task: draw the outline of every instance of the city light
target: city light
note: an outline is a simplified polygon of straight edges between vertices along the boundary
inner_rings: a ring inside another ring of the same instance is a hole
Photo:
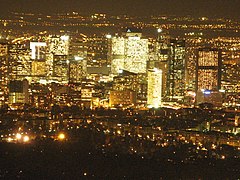
[[[30,139],[29,136],[24,136],[23,138],[23,142],[26,142],[24,143],[29,142]]]
[[[22,135],[19,133],[16,134],[16,139],[19,140],[22,138]]]
[[[64,35],[60,37],[62,39],[60,40],[67,41],[69,40],[69,36],[65,35]]]
[[[64,133],[60,133],[58,136],[59,141],[60,140],[64,140],[65,138],[65,134]]]
[[[161,33],[162,31],[161,27],[160,29],[159,27],[157,30],[158,33]]]
[[[107,39],[111,39],[113,37],[109,34],[107,34],[106,37]]]
[[[74,55],[74,60],[79,61],[79,60],[83,60],[84,58],[83,57],[75,56]]]
[[[237,16],[237,2],[230,8],[214,8],[210,11],[214,16],[204,17],[214,4],[224,7],[231,2],[221,3],[213,0],[204,6],[194,2],[195,8],[191,7],[191,3],[165,3],[155,2],[119,3],[115,6],[109,6],[109,2],[93,3],[89,1],[73,6],[71,2],[55,4],[48,0],[48,7],[43,4],[33,8],[30,1],[25,7],[27,14],[12,3],[13,9],[19,10],[7,14],[6,3],[1,4],[4,16],[0,17],[0,138],[3,169],[0,173],[0,177],[13,179],[24,178],[34,179],[36,174],[43,174],[50,179],[74,179],[77,173],[79,177],[118,179],[144,178],[149,179],[166,179],[176,177],[180,173],[182,179],[210,179],[214,177],[238,179],[240,170],[238,163],[240,156],[240,34],[240,20]],[[108,13],[86,12],[90,9],[102,9],[101,5]],[[80,6],[84,9],[85,3],[88,7],[84,13],[71,8]],[[199,7],[189,15],[179,9],[195,9]],[[129,166],[137,163],[137,171],[129,171]],[[139,7],[144,7],[139,15],[133,15]],[[54,8],[62,6],[61,11],[57,12]],[[165,7],[164,16],[161,9]],[[216,10],[221,11],[217,16]],[[230,13],[235,14],[232,18]]]

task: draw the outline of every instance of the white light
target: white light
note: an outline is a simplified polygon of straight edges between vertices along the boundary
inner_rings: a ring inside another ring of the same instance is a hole
[[[225,93],[225,90],[224,89],[220,89],[219,92]]]
[[[68,60],[66,60],[66,63],[69,64],[71,62]]]
[[[16,139],[20,140],[22,137],[22,135],[18,133],[16,135]]]
[[[68,41],[69,40],[69,36],[64,35],[59,38],[64,41]]]
[[[85,59],[83,57],[75,56],[74,55],[74,59],[77,61]]]
[[[107,39],[111,39],[113,37],[109,34],[107,34],[106,37]]]
[[[119,69],[118,73],[119,71],[119,74],[123,73],[123,70],[121,69]]]
[[[162,31],[161,27],[160,29],[159,27],[157,30],[158,33],[161,33]]]

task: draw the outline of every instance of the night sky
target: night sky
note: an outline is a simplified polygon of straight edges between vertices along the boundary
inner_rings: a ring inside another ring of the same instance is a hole
[[[2,15],[5,15],[12,11],[37,12],[45,13],[49,14],[52,12],[63,12],[76,11],[84,14],[93,13],[102,13],[118,14],[141,15],[160,14],[185,16],[186,15],[191,15],[195,17],[203,16],[218,17],[223,17],[240,18],[240,0],[0,0],[0,10]]]

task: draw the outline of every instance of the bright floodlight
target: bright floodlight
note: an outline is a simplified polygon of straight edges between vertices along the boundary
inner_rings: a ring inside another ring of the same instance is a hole
[[[68,41],[69,40],[69,36],[64,35],[59,38],[64,41]]]
[[[83,57],[75,56],[74,55],[74,59],[77,61],[85,59]]]
[[[64,140],[65,138],[65,134],[61,133],[58,135],[58,139],[60,140]]]
[[[22,135],[18,133],[16,135],[16,139],[19,140],[22,138]]]
[[[30,140],[29,136],[24,136],[23,140],[24,142],[28,142]]]
[[[161,27],[160,29],[159,27],[157,30],[158,33],[161,33],[162,31]]]

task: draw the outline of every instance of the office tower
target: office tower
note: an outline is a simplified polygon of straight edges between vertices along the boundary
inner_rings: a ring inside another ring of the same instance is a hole
[[[69,70],[68,74],[69,76],[68,78],[70,83],[80,83],[82,79],[86,78],[87,74],[87,59],[81,58],[83,57],[75,56],[74,59],[71,59],[68,61],[69,65]]]
[[[69,78],[69,61],[67,56],[65,55],[54,55],[53,58],[53,70],[52,79],[59,82],[60,83],[67,83]]]
[[[40,80],[46,79],[47,72],[46,61],[46,42],[30,42],[31,56],[31,73],[32,81],[39,82],[40,82]]]
[[[87,55],[88,49],[87,42],[87,38],[85,35],[81,34],[77,35],[79,36],[73,36],[71,42],[70,41],[68,60],[69,65],[69,69],[68,76],[69,82],[74,83],[80,83],[83,78],[86,78],[87,74],[87,62],[88,58]]]
[[[125,90],[121,91],[115,90],[111,90],[110,93],[109,102],[109,106],[112,107],[131,107],[136,104],[136,92],[135,92],[131,90]]]
[[[92,36],[86,37],[86,41],[87,45],[88,46],[87,51],[88,67],[104,67],[110,65],[110,63],[108,57],[108,51],[109,39],[104,36],[100,36],[94,35]]]
[[[198,49],[207,46],[213,46],[213,45],[209,43],[213,42],[209,39],[204,39],[198,36],[198,33],[197,35],[189,33],[190,35],[187,36],[186,41],[186,56],[185,54],[186,60],[186,89],[193,92],[195,91],[196,83],[196,75],[197,57]]]
[[[9,83],[8,74],[8,57],[9,59],[8,52],[8,44],[6,43],[0,43],[0,70],[1,68],[0,75],[0,106],[3,106],[7,100],[8,96],[8,81]]]
[[[111,89],[119,91],[119,94],[121,90],[122,91],[130,90],[135,93],[134,95],[136,96],[134,100],[134,104],[140,105],[144,105],[146,104],[147,96],[147,78],[146,74],[138,74],[130,72],[125,70],[121,70],[118,75],[113,78],[113,88]]]
[[[209,48],[200,48],[198,51],[197,63],[196,74],[196,91],[203,90],[219,90],[221,86],[221,51],[217,49]]]
[[[29,85],[27,80],[11,80],[9,84],[9,105],[15,107],[23,106],[25,103],[29,103],[29,95],[28,88],[29,90]]]
[[[239,62],[240,55],[240,51],[239,47],[237,48],[230,48],[227,50],[223,50],[222,53],[222,65],[221,84],[221,88],[225,90],[230,93],[237,93],[239,89],[236,87],[239,86],[240,76],[240,60]]]
[[[122,70],[119,74],[119,75],[114,77],[113,80],[113,89],[116,90],[122,91],[127,89],[131,90],[136,91],[138,87],[137,76],[137,75],[138,74],[134,73],[128,71]]]
[[[168,67],[168,63],[170,56],[170,36],[168,31],[160,29],[157,30],[158,34],[156,48],[157,58],[157,62],[156,62],[154,67],[152,68],[157,68],[162,70],[162,90],[163,98],[165,98],[167,94],[167,81]]]
[[[149,107],[153,107],[157,108],[161,106],[162,94],[162,70],[156,69],[157,68],[148,70],[148,87],[147,92],[148,90],[147,97],[147,104]]]
[[[185,52],[185,41],[183,40],[175,39],[171,39],[170,42],[170,57],[168,61],[168,65],[167,84],[167,96],[170,101],[180,101],[183,99],[185,91],[185,73],[186,69]]]
[[[46,55],[46,42],[30,42],[31,55],[31,59],[34,60],[39,60],[47,58],[45,57]]]
[[[9,76],[11,80],[23,80],[31,75],[31,51],[23,44],[12,44],[9,48]]]
[[[54,55],[68,55],[69,51],[69,36],[64,35],[62,36],[56,35],[58,36],[50,36],[47,41],[47,45],[49,50],[49,54],[50,53]]]
[[[62,77],[64,79],[64,81],[67,79],[67,75],[66,71],[67,63],[67,57],[69,53],[69,36],[64,35],[62,36],[58,35],[56,36],[49,36],[47,39],[47,53],[46,60],[47,72],[47,76],[51,78],[53,76],[60,81],[62,80]],[[66,76],[66,77],[64,77],[62,76]],[[65,73],[66,73],[66,75],[64,74]]]
[[[142,33],[138,31],[134,31],[130,29],[128,29],[126,33],[121,37],[114,37],[112,38],[111,59],[111,70],[112,74],[118,74],[119,70],[123,69],[134,73],[146,73],[148,57],[148,39],[142,38]]]

